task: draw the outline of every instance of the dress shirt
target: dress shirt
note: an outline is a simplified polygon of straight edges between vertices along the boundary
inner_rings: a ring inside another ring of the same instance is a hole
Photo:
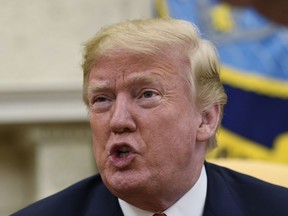
[[[207,177],[205,168],[203,165],[202,170],[200,176],[195,185],[175,203],[163,212],[164,213],[168,216],[201,216],[203,215],[206,196],[207,190]],[[150,212],[137,208],[126,202],[120,199],[118,199],[120,205],[123,212],[124,216],[152,216],[154,212]]]

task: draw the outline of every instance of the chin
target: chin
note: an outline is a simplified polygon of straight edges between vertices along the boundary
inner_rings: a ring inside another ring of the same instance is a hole
[[[127,171],[118,171],[114,173],[111,175],[107,175],[103,178],[104,183],[112,193],[119,197],[123,194],[135,193],[135,191],[137,191],[142,188],[146,188],[148,179],[144,176],[138,173],[134,172],[130,170],[125,170]]]

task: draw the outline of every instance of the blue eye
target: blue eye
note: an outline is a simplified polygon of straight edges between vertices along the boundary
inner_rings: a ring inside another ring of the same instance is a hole
[[[161,92],[154,88],[155,89],[144,89],[139,93],[138,100],[137,100],[139,105],[145,108],[151,108],[157,106],[161,102],[162,96]]]
[[[144,98],[150,98],[157,95],[155,92],[151,91],[145,91],[142,96]]]

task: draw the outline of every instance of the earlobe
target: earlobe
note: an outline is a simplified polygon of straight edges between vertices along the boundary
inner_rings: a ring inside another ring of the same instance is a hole
[[[220,110],[220,106],[216,104],[217,105],[214,105],[207,110],[203,111],[201,117],[202,117],[202,121],[198,128],[197,136],[196,137],[197,141],[201,142],[209,140],[216,132],[219,121]]]

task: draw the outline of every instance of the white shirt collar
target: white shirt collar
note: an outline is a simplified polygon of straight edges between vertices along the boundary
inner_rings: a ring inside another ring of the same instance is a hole
[[[206,198],[207,188],[207,177],[205,168],[203,165],[202,170],[200,176],[195,185],[175,203],[166,210],[163,212],[169,216],[202,216],[204,211],[204,207]],[[118,199],[122,210],[124,214],[124,216],[151,216],[154,214],[151,212],[145,211],[141,209],[137,208],[126,202],[120,199]]]

